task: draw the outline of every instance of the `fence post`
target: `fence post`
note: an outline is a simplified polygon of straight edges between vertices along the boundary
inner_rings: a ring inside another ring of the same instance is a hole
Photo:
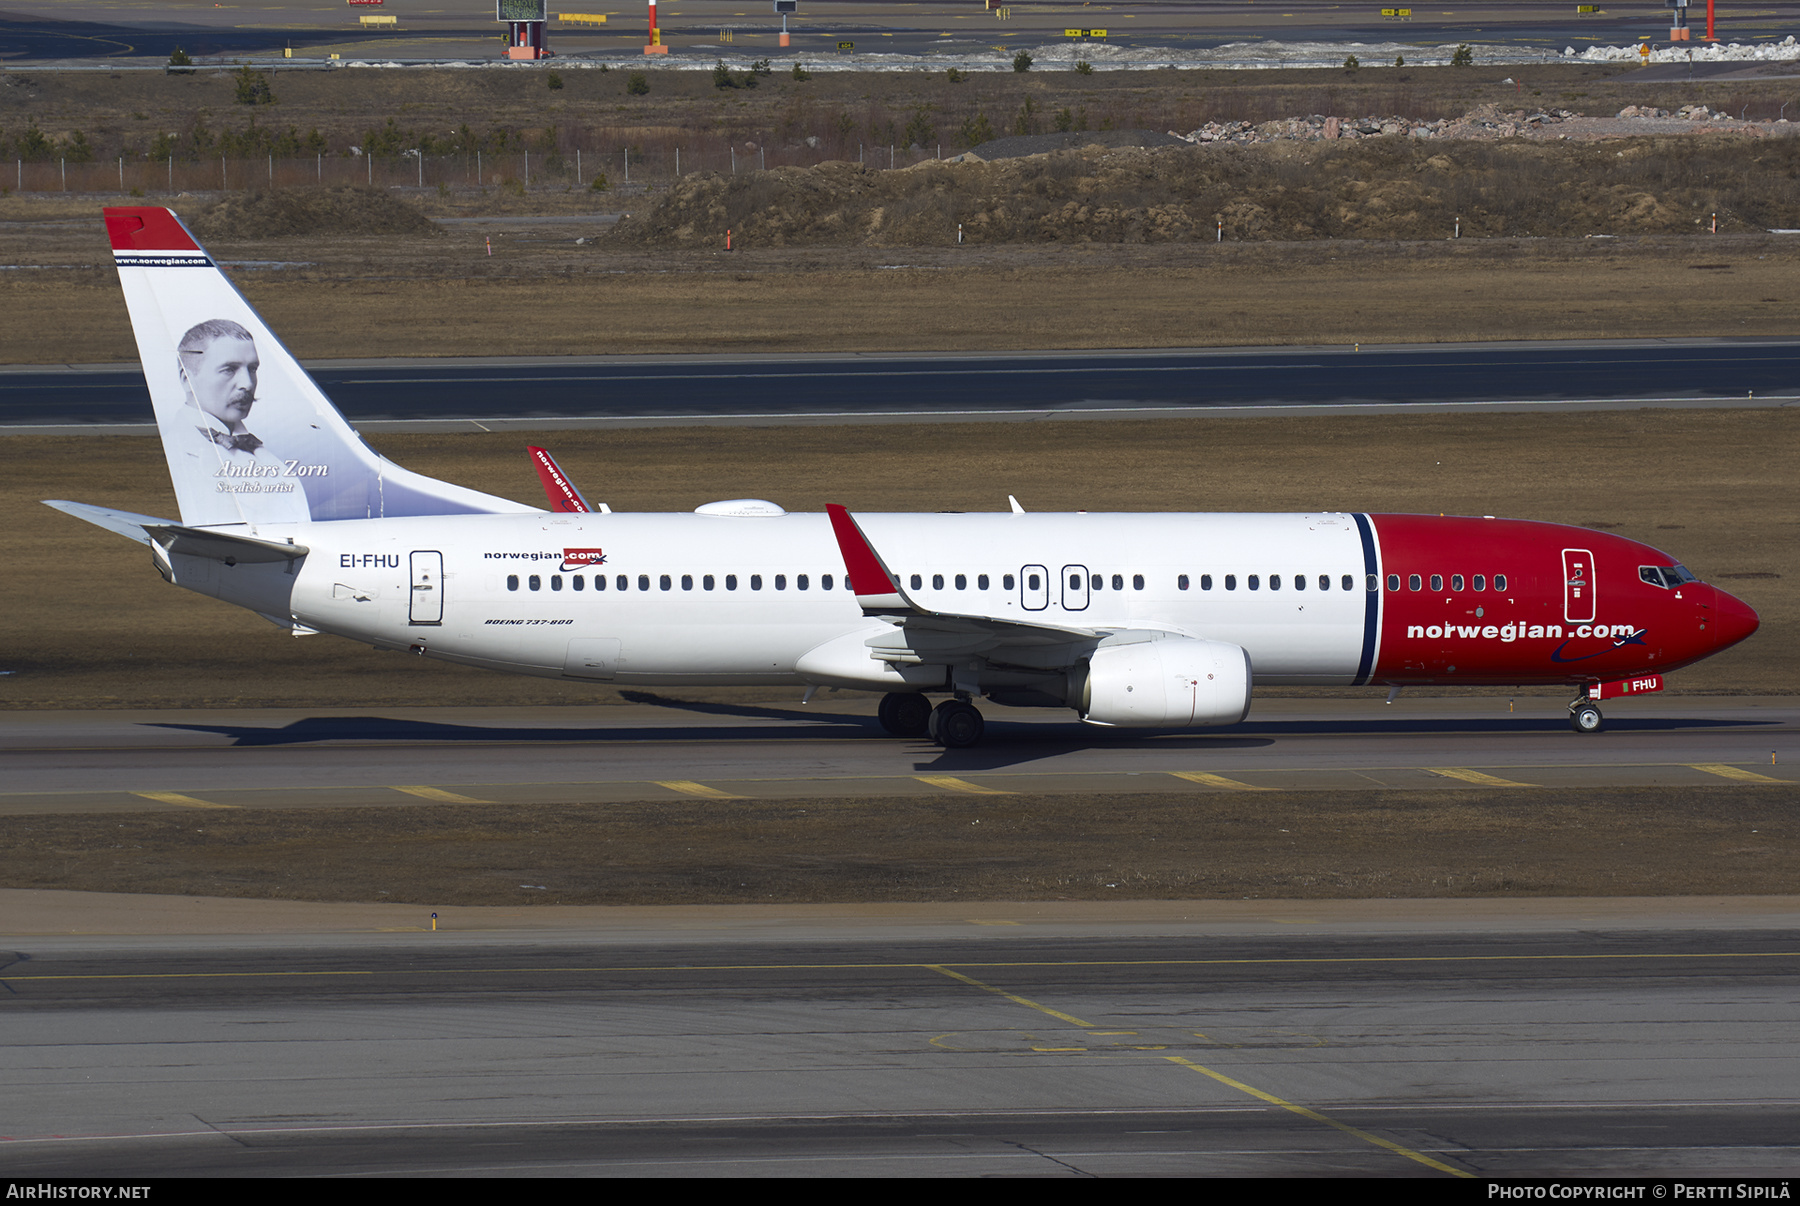
[[[123,168],[123,158],[122,155],[119,159],[119,173],[120,191],[123,192],[125,187],[124,185]]]
[[[624,162],[624,183],[628,185],[630,181],[629,176],[629,149],[628,147],[623,150]]]
[[[523,151],[524,171],[524,187],[528,189],[530,184],[529,169],[529,150]]]
[[[423,154],[421,148],[418,161],[418,185],[422,190],[423,184],[422,174],[423,162]]]
[[[62,191],[67,191],[66,178],[66,156],[59,160],[61,167],[61,185]]]
[[[227,162],[226,158],[223,154],[221,157],[221,184],[222,190],[228,191],[228,183]]]
[[[322,151],[316,154],[316,182],[322,185]]]

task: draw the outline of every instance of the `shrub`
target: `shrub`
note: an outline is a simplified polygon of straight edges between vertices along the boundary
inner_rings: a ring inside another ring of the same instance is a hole
[[[1403,68],[1405,65],[1405,61],[1403,55],[1397,55],[1394,61],[1394,66],[1397,68]]]
[[[915,145],[928,148],[936,139],[936,131],[928,115],[926,107],[922,105],[917,107],[905,127],[900,140],[908,146]]]
[[[175,47],[168,60],[166,71],[170,74],[193,74],[193,61],[181,46]]]
[[[1472,48],[1467,44],[1459,44],[1451,57],[1451,66],[1466,67],[1473,65],[1473,55]]]
[[[750,74],[766,76],[772,75],[772,70],[771,61],[767,58],[754,61],[750,69]]]
[[[967,77],[965,73],[954,67],[949,67],[946,74],[949,82],[955,84],[959,84],[965,81]]]
[[[1085,76],[1093,74],[1093,69],[1090,63],[1084,60],[1076,62],[1075,69],[1077,73]]]
[[[607,177],[604,173],[596,173],[592,180],[589,187],[591,191],[598,192],[602,192],[609,191],[611,187]]]
[[[564,84],[561,75],[555,71],[551,71],[546,74],[546,81],[548,89],[552,91],[562,90]]]
[[[1012,68],[1015,73],[1024,73],[1029,71],[1034,61],[1032,57],[1028,52],[1021,50],[1012,61]]]
[[[236,103],[250,105],[273,104],[275,100],[266,73],[254,71],[247,65],[243,65],[235,75],[235,93]]]
[[[792,74],[794,81],[804,82],[810,80],[811,76],[809,72],[805,71],[800,63],[796,62],[794,65]]]
[[[650,90],[646,75],[640,72],[631,74],[628,80],[627,91],[629,95],[646,95]]]
[[[1353,73],[1359,69],[1360,64],[1356,56],[1350,55],[1344,60],[1343,67],[1346,72]]]
[[[716,89],[735,89],[738,85],[731,73],[722,60],[718,60],[712,73],[712,82]]]

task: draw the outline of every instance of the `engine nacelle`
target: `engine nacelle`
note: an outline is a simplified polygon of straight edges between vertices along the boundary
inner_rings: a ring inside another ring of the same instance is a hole
[[[1230,725],[1243,721],[1250,707],[1252,674],[1248,651],[1234,644],[1179,637],[1100,646],[1093,653],[1071,695],[1084,721],[1098,725],[1174,727]]]

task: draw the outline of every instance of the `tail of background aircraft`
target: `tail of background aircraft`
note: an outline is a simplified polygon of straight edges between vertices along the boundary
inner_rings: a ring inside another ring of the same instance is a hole
[[[368,447],[172,212],[162,207],[106,208],[105,219],[184,525],[201,526],[465,513],[526,512],[534,508],[413,473],[391,463]]]

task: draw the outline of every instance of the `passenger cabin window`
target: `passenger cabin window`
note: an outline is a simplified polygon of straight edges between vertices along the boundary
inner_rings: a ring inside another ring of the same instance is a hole
[[[1255,574],[1247,575],[1247,588],[1252,591],[1260,590],[1260,576]]]
[[[563,588],[563,581],[561,575],[552,575],[550,581],[550,586],[552,591],[561,591]]]
[[[956,590],[961,591],[967,589],[967,575],[958,573],[954,578],[954,585]]]
[[[1307,585],[1307,579],[1305,574],[1296,574],[1294,577],[1294,589],[1302,591],[1306,589]]]
[[[918,590],[922,588],[923,583],[922,576],[918,574],[912,574],[910,577],[910,587],[914,590]]]
[[[515,574],[507,576],[507,590],[516,592],[519,588],[519,576]]]
[[[1145,589],[1145,577],[1141,574],[1137,574],[1133,576],[1133,590],[1141,590]]]
[[[1421,576],[1417,574],[1411,574],[1408,578],[1408,589],[1415,592],[1421,590],[1423,585]]]
[[[694,581],[692,574],[685,574],[681,576],[681,588],[685,591],[690,591],[693,589]]]
[[[1486,587],[1486,579],[1485,575],[1477,574],[1472,576],[1471,583],[1473,590],[1477,592],[1485,591]]]
[[[990,589],[990,580],[989,575],[985,574],[977,575],[977,589],[984,591]]]
[[[659,586],[662,591],[668,591],[672,589],[672,577],[666,573],[659,576]]]
[[[642,592],[646,592],[650,590],[650,580],[648,575],[641,574],[638,578],[638,589]]]
[[[537,591],[541,589],[541,578],[537,575],[531,575],[528,579],[528,586],[530,591]]]
[[[1277,574],[1272,574],[1269,579],[1269,588],[1273,591],[1277,591],[1281,589],[1281,575]]]
[[[1119,574],[1112,575],[1112,589],[1117,590],[1122,590],[1124,586],[1123,576]],[[1097,590],[1101,586],[1101,577],[1096,575],[1094,581],[1094,585]]]
[[[1002,585],[1003,589],[1009,592],[1014,589],[1015,583],[1015,577],[1009,573],[1002,576]]]
[[[1505,576],[1497,574],[1493,577],[1494,589],[1503,593],[1507,588],[1507,580]]]
[[[1237,580],[1235,575],[1227,574],[1224,578],[1224,588],[1228,591],[1234,591],[1237,587]]]
[[[1464,590],[1464,579],[1462,575],[1454,573],[1451,577],[1451,588],[1453,592],[1460,592]]]
[[[1435,574],[1431,576],[1431,588],[1434,593],[1443,591],[1443,575]]]
[[[804,591],[809,589],[809,575],[801,574],[796,576],[796,589]]]
[[[1200,581],[1200,586],[1203,591],[1210,591],[1213,587],[1212,575],[1208,574],[1202,574]]]
[[[715,579],[714,575],[708,574],[703,576],[702,581],[702,586],[705,591],[713,591],[715,588]]]
[[[935,590],[942,590],[944,587],[944,576],[941,574],[934,574],[932,578],[932,588]]]
[[[727,591],[735,591],[738,587],[738,579],[736,575],[732,574],[725,577],[725,583]]]
[[[785,590],[787,585],[786,575],[782,574],[777,574],[774,578],[774,586],[776,590]]]
[[[572,580],[572,588],[578,592],[584,590],[585,586],[583,575],[575,575]]]
[[[762,576],[757,574],[750,575],[750,589],[754,591],[760,591],[763,586]]]
[[[1189,575],[1185,574],[1178,575],[1177,584],[1179,590],[1186,591],[1190,589],[1190,582]]]
[[[1387,578],[1387,590],[1396,592],[1400,590],[1400,577],[1396,574],[1390,574]]]

